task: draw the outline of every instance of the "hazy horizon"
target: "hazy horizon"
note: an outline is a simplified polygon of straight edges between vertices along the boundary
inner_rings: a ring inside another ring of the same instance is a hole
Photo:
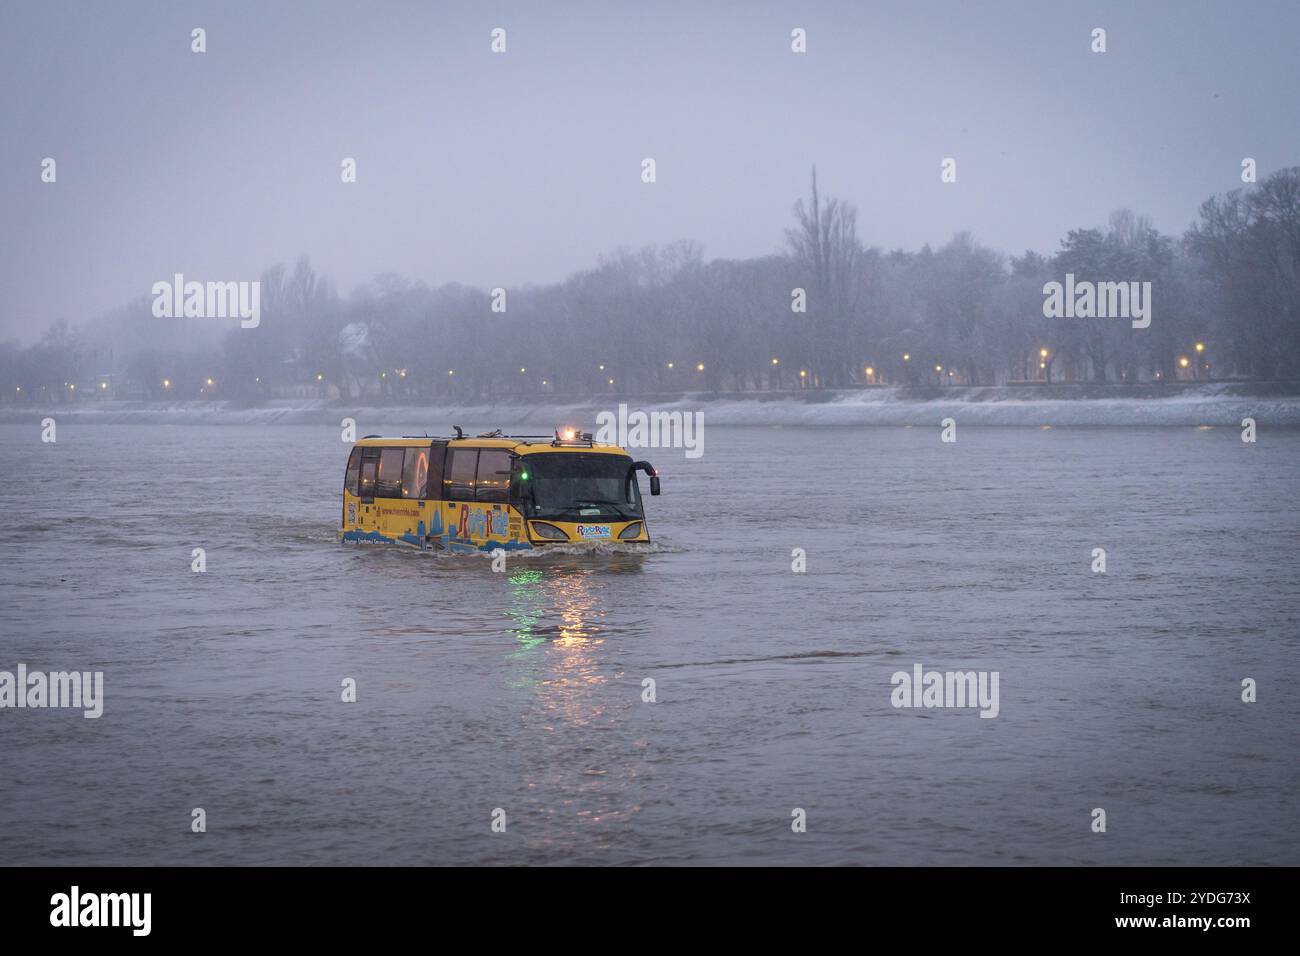
[[[708,258],[745,258],[777,252],[815,163],[823,191],[857,205],[862,241],[887,249],[941,245],[962,230],[1003,253],[1054,252],[1069,229],[1103,225],[1110,210],[1129,207],[1169,234],[1182,234],[1206,197],[1239,187],[1241,158],[1255,158],[1260,177],[1300,161],[1300,95],[1294,49],[1300,6],[1273,2],[1211,5],[1094,3],[1047,9],[1020,2],[983,10],[943,3],[862,9],[846,3],[729,6],[568,4],[548,10],[486,5],[392,3],[371,11],[336,2],[276,6],[138,3],[118,8],[5,1],[0,66],[11,94],[0,108],[0,165],[4,170],[0,274],[6,294],[0,337],[30,342],[58,318],[81,324],[140,296],[178,271],[197,279],[256,279],[266,266],[306,256],[345,293],[379,273],[393,272],[434,285],[455,281],[482,288],[557,281],[619,247],[697,240]],[[940,182],[940,161],[951,155],[959,164],[956,184]],[[808,53],[791,53],[790,30],[806,29]],[[1089,51],[1092,28],[1107,30],[1107,53]],[[357,160],[357,183],[339,181],[344,157]],[[206,29],[207,53],[190,52],[193,27]],[[57,183],[41,182],[42,158],[57,160]],[[642,158],[657,160],[657,182],[641,182]],[[506,29],[507,52],[491,52],[491,30]]]

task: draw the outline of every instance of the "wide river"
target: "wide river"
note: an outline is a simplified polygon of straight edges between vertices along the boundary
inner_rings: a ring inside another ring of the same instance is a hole
[[[61,424],[52,445],[35,424],[0,426],[0,499],[6,531],[0,580],[0,671],[103,671],[103,717],[52,709],[0,709],[0,864],[688,864],[1300,864],[1300,431],[1261,428],[1257,444],[1242,443],[1239,428],[965,428],[951,445],[925,427],[709,427],[703,458],[653,448],[644,453],[663,473],[663,496],[646,499],[653,544],[644,554],[511,556],[503,574],[488,559],[336,544],[345,453],[337,427]],[[892,674],[923,669],[998,672],[998,711],[892,707]],[[193,548],[205,549],[206,572],[191,571]],[[1106,549],[1106,573],[1093,572],[1093,549]],[[207,832],[191,832],[195,808],[203,808]],[[806,554],[806,572],[792,571],[794,548]],[[1256,702],[1242,701],[1245,679],[1254,680]],[[401,432],[369,420],[364,431]]]

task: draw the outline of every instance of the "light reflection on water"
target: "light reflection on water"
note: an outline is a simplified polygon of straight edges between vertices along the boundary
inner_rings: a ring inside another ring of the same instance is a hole
[[[542,568],[515,569],[509,579],[512,595],[509,616],[515,647],[505,655],[508,660],[526,665],[522,672],[516,672],[508,682],[512,688],[530,690],[554,717],[582,723],[591,704],[589,690],[609,681],[600,656],[606,610],[602,602],[608,598],[619,599],[618,589],[603,589],[599,572],[594,568],[556,562]]]
[[[595,598],[592,592],[591,571],[581,570],[559,574],[554,583],[555,598],[559,606],[561,624],[558,637],[554,638],[554,645],[573,651],[578,651],[588,644],[597,645],[602,642],[595,637],[603,627],[597,618],[603,618],[603,609],[595,609]]]
[[[544,611],[544,603],[541,591],[542,572],[534,569],[520,569],[511,574],[509,578],[512,591],[511,606],[507,613],[515,623],[511,630],[520,645],[510,656],[515,658],[528,656],[528,652],[545,642],[544,637],[533,632]]]

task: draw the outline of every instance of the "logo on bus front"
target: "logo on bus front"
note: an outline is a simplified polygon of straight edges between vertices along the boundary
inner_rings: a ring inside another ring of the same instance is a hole
[[[610,526],[604,525],[588,525],[580,524],[576,526],[577,535],[582,538],[609,538],[611,534]]]

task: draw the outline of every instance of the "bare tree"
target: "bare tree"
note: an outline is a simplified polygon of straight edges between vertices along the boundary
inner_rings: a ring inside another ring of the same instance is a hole
[[[798,226],[787,230],[786,235],[791,257],[798,268],[807,278],[807,314],[813,367],[810,371],[823,386],[842,387],[849,383],[856,360],[847,358],[836,345],[844,339],[856,310],[860,292],[859,271],[863,250],[857,235],[857,212],[853,206],[838,199],[822,199],[819,195],[815,166],[811,176],[811,200],[807,207],[801,199],[793,207]],[[796,312],[792,317],[797,322],[801,316]]]

